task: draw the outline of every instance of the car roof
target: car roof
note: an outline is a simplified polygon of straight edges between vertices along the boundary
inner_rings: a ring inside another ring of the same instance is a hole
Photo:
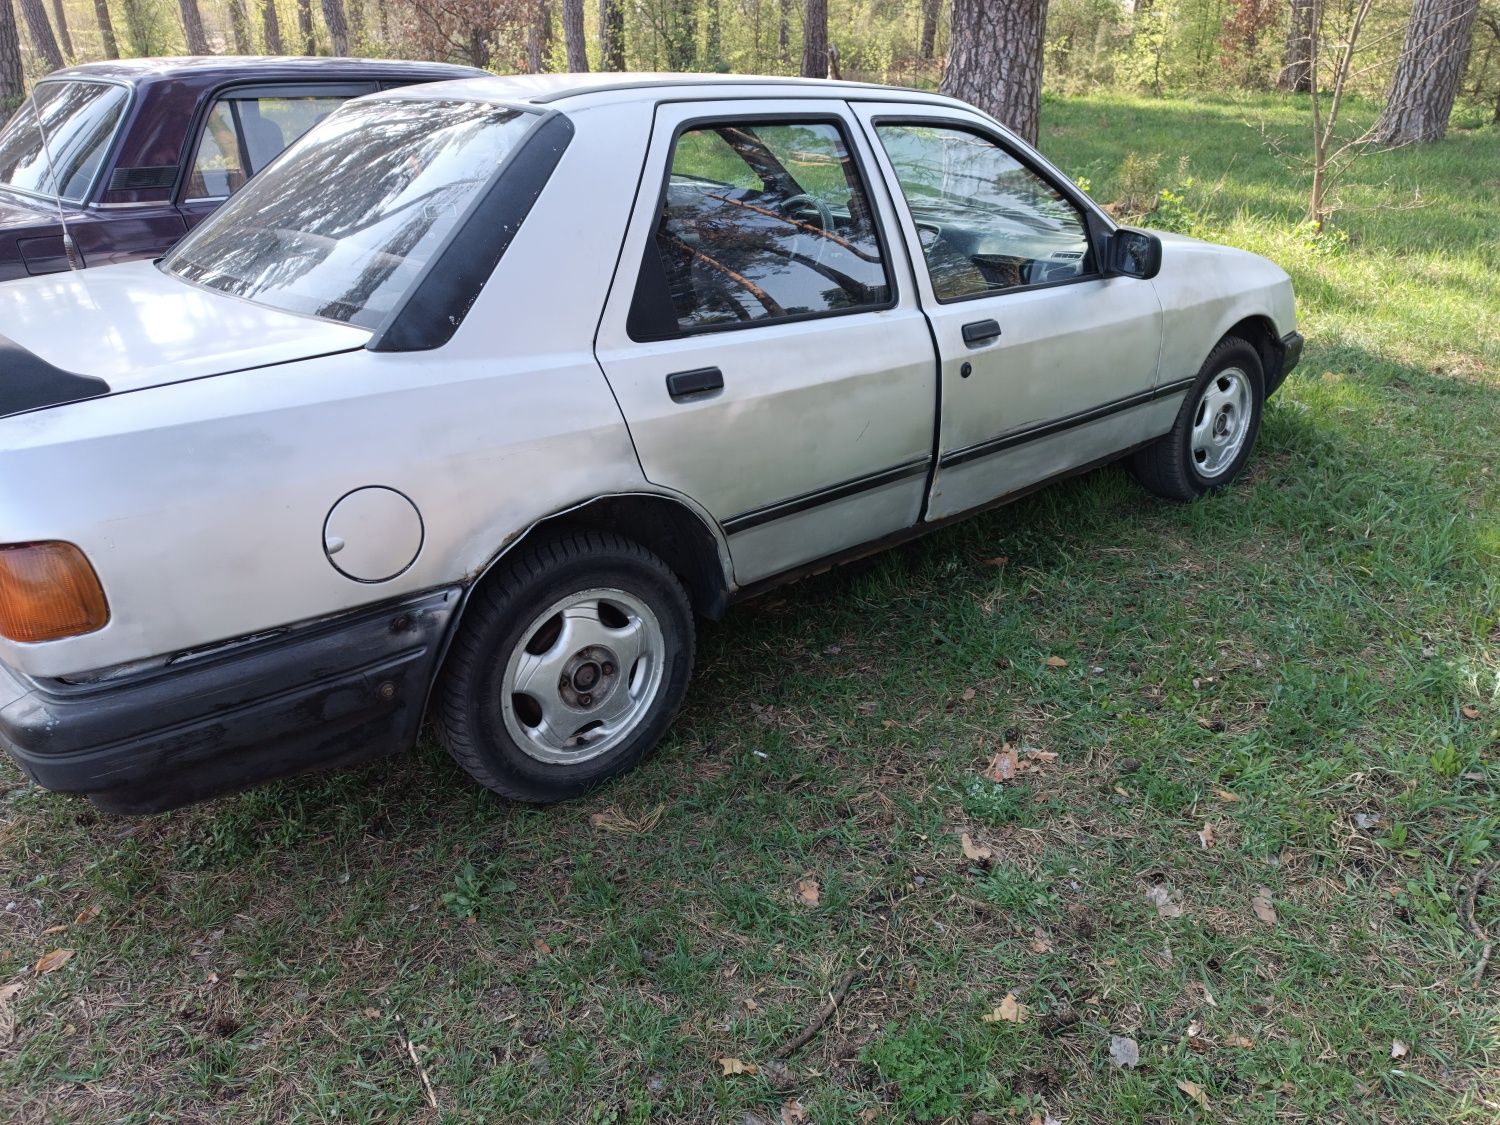
[[[301,80],[318,78],[397,77],[419,76],[436,80],[472,79],[489,73],[475,68],[444,63],[382,59],[287,56],[184,56],[124,59],[86,63],[61,69],[46,76],[46,80],[71,79],[108,79],[140,86],[167,81],[196,80],[208,83],[241,79]]]
[[[931,91],[851,81],[779,76],[651,72],[597,72],[495,76],[434,85],[400,92],[404,96],[439,97],[457,95],[567,109],[608,102],[655,101],[762,94],[767,97],[823,97],[917,102],[958,106],[964,104]]]

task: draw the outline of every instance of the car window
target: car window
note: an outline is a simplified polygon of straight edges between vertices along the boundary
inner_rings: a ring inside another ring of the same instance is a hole
[[[487,103],[417,98],[349,102],[293,145],[286,154],[190,233],[160,264],[165,272],[212,289],[282,309],[374,328],[398,305],[539,116]]]
[[[82,201],[87,194],[117,131],[130,95],[124,87],[98,82],[72,81],[39,82],[32,98],[19,109],[0,134],[0,184],[25,193]]]
[[[885,124],[876,127],[915,221],[935,295],[945,301],[1072,279],[1095,272],[1084,216],[1060,190],[987,137],[961,128],[921,124]]]
[[[715,326],[756,323],[886,305],[891,293],[870,202],[840,126],[827,122],[743,122],[705,124],[686,130],[675,140],[667,186],[632,308],[630,332],[637,339],[658,338]]]
[[[223,199],[239,190],[250,177],[263,169],[288,146],[348,100],[341,96],[269,96],[265,97],[228,97],[217,101],[206,118],[184,198],[188,200]]]

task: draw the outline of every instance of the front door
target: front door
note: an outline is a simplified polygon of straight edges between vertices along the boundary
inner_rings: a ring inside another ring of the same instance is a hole
[[[867,174],[872,154],[841,101],[771,100],[671,104],[659,106],[637,204],[597,341],[597,356],[622,408],[647,479],[693,498],[717,519],[727,535],[737,581],[744,584],[909,527],[918,520],[931,462],[937,369],[929,330],[917,302],[888,194]]]
[[[1161,335],[1161,311],[1154,289],[1146,280],[1102,277],[1082,204],[1035,155],[1008,140],[980,117],[949,108],[868,104],[855,107],[868,131],[878,142],[880,164],[904,197],[903,228],[913,255],[926,265],[918,282],[938,346],[942,370],[938,467],[926,510],[929,520],[951,516],[1096,460],[1169,428],[1175,402],[1154,400]]]

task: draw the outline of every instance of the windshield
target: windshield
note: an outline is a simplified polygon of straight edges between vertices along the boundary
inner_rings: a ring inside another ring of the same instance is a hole
[[[283,309],[374,329],[399,303],[538,116],[492,104],[463,101],[380,99],[350,102],[313,129],[186,238],[162,263],[164,271],[209,288]]]
[[[121,122],[129,94],[125,88],[110,84],[80,81],[40,82],[31,99],[19,109],[0,134],[0,184],[18,191],[75,202],[84,201]],[[41,109],[41,131],[38,127],[38,105]]]

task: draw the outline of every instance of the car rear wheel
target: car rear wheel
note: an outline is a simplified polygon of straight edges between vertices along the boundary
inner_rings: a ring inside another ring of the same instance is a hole
[[[670,724],[685,695],[693,658],[694,630],[691,608],[682,586],[663,562],[639,545],[610,533],[578,532],[552,538],[528,548],[474,593],[447,661],[434,711],[443,743],[462,767],[481,784],[506,796],[538,804],[567,799],[633,767],[655,746]]]
[[[1259,355],[1249,343],[1237,337],[1227,337],[1211,352],[1167,436],[1133,454],[1129,467],[1145,489],[1167,499],[1189,501],[1229,484],[1240,472],[1249,458],[1260,427],[1264,398],[1264,377]]]

